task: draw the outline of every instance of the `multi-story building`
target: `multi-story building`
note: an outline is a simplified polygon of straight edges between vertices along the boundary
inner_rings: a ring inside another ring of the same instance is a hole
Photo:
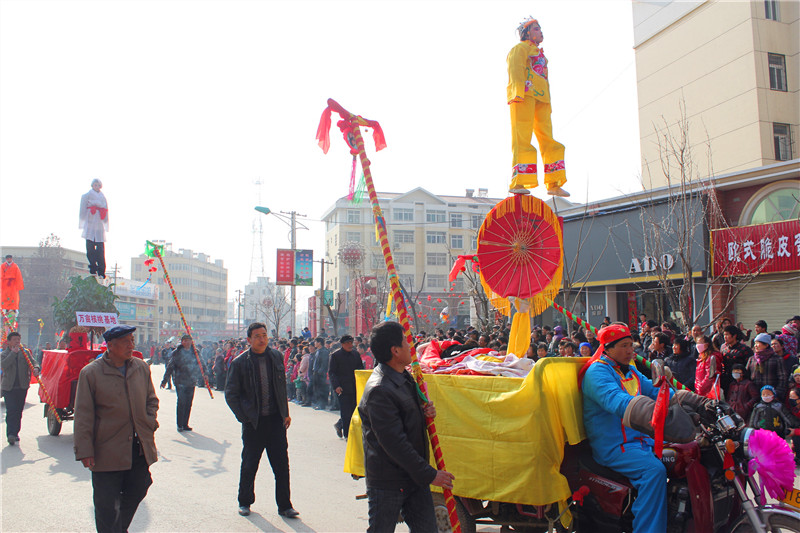
[[[712,175],[727,175],[796,158],[800,104],[797,81],[800,77],[800,2],[774,0],[735,2],[718,0],[662,1],[633,1],[633,17],[643,181],[646,188],[656,188],[669,184],[660,167],[666,144],[664,134],[669,132],[672,139],[680,139],[681,106],[690,128],[686,145],[693,147],[691,176],[702,179]],[[673,160],[673,182],[678,173]]]
[[[267,324],[269,331],[275,330],[285,332],[280,335],[285,336],[286,328],[291,324],[291,306],[287,292],[283,286],[278,286],[267,277],[257,277],[257,281],[248,283],[245,287],[244,295],[242,300],[243,306],[242,320],[244,325],[257,321]]]
[[[214,340],[225,337],[227,318],[227,271],[221,259],[212,260],[206,254],[196,253],[189,249],[180,249],[176,252],[172,250],[171,243],[156,242],[165,246],[163,258],[186,320],[197,340]],[[159,271],[151,274],[145,262],[148,258],[143,254],[131,259],[132,278],[141,283],[148,279],[158,288],[159,298],[156,318],[160,324],[159,336],[161,340],[173,336],[178,336],[183,330],[181,317],[158,261],[153,263]]]
[[[464,196],[435,195],[421,187],[407,192],[377,193],[387,228],[394,262],[399,278],[409,297],[421,299],[418,313],[422,314],[420,328],[440,327],[439,314],[444,306],[450,307],[450,324],[459,326],[469,323],[469,301],[464,299],[463,281],[458,279],[454,288],[447,280],[456,256],[475,252],[477,247],[477,233],[486,215],[500,199],[487,197],[487,189],[468,189]],[[339,320],[339,329],[357,333],[353,328],[371,322],[364,318],[365,307],[354,295],[370,293],[370,299],[380,302],[370,307],[383,310],[386,302],[386,271],[382,250],[375,237],[375,228],[371,205],[367,201],[356,205],[343,196],[322,215],[326,226],[325,259],[330,262],[325,269],[325,289],[334,291],[334,302],[342,301],[340,316],[360,317],[358,321]],[[354,285],[363,281],[371,284],[370,279],[376,279],[377,288],[374,292]]]
[[[25,344],[35,347],[38,341],[43,346],[48,342],[55,343],[57,330],[54,322],[52,304],[55,297],[63,299],[70,287],[69,278],[73,276],[89,276],[86,253],[55,246],[2,246],[0,250],[0,256],[11,254],[21,270],[25,287],[20,293],[20,305],[18,321],[18,329]],[[41,338],[39,336],[39,318],[42,322]]]
[[[143,346],[149,342],[157,343],[159,334],[158,306],[159,298],[159,288],[156,284],[150,283],[144,284],[143,282],[117,277],[112,289],[116,296],[115,305],[119,313],[119,321],[126,325],[134,326],[138,329],[134,333],[137,346]]]

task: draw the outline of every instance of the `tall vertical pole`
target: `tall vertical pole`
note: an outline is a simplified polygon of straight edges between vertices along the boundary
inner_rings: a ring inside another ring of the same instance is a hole
[[[324,281],[325,261],[324,257],[320,259],[321,268],[320,279],[320,288],[319,311],[319,315],[318,319],[319,322],[318,335],[322,332],[324,322],[323,318],[324,288]]]
[[[291,326],[291,332],[294,337],[296,334],[295,324],[296,318],[296,286],[293,279],[291,287],[291,318],[290,322]],[[291,247],[294,253],[296,253],[296,211],[291,211]],[[281,335],[279,331],[277,335]]]

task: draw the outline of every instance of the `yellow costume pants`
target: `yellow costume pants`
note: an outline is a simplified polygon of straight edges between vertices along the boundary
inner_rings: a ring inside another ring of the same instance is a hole
[[[537,162],[537,150],[531,143],[533,134],[535,133],[544,163],[544,182],[548,189],[562,186],[566,181],[566,177],[564,165],[564,146],[553,139],[551,117],[551,105],[531,97],[525,97],[523,102],[516,102],[509,104],[511,116],[513,164],[513,178],[510,189],[538,187],[536,166]]]

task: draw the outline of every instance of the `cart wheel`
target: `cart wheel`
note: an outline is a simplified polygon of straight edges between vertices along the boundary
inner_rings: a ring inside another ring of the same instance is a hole
[[[47,425],[48,433],[53,436],[58,436],[60,433],[62,427],[62,423],[56,418],[55,413],[53,409],[48,409],[47,418]]]
[[[439,533],[450,533],[452,531],[448,512],[443,494],[435,492],[432,494],[437,525]],[[476,533],[476,523],[474,518],[466,510],[459,500],[456,498],[456,509],[461,528],[462,533]]]

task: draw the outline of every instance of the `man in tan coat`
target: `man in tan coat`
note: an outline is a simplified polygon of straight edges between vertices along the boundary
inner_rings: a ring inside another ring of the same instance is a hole
[[[132,357],[135,343],[133,336],[134,326],[116,326],[103,333],[108,347],[106,353],[82,369],[78,382],[75,404],[74,447],[76,459],[92,471],[96,527],[98,532],[126,532],[140,502],[144,499],[152,480],[148,467],[158,459],[153,435],[158,426],[156,415],[159,403],[152,380],[149,366],[141,359]]]

